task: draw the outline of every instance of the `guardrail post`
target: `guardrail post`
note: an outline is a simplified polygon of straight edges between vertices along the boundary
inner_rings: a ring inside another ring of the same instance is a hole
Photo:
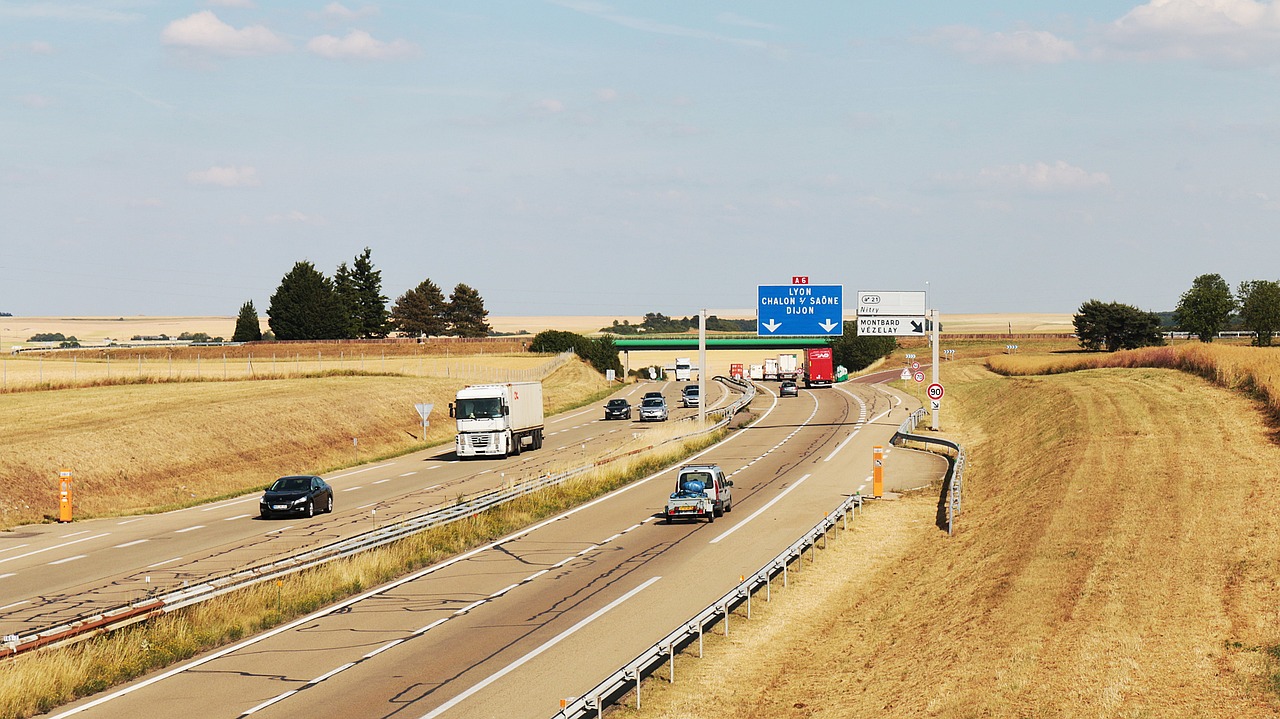
[[[747,618],[750,619],[752,611],[752,594],[750,585],[748,584],[746,588],[747,610]]]
[[[721,608],[724,613],[724,636],[727,638],[729,635],[730,626],[729,628],[729,608],[727,604]]]
[[[666,648],[666,650],[669,654],[669,683],[674,684],[674,665],[675,647],[674,643]]]
[[[702,659],[704,655],[703,652],[703,626],[701,621],[697,622],[698,627],[699,649],[699,658]]]

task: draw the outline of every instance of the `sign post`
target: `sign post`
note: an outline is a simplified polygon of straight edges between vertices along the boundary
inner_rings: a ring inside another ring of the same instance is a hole
[[[433,408],[434,404],[432,403],[416,403],[415,408],[421,417],[422,423],[422,429],[423,433],[422,438],[425,443],[426,440],[426,435],[429,424],[428,418]]]
[[[931,403],[931,430],[938,431],[940,427],[939,420],[942,392],[939,374],[939,313],[935,310],[930,310],[930,320],[932,324],[931,330],[932,360],[932,385],[930,389],[930,395],[932,399],[933,385],[938,388],[937,402]]]

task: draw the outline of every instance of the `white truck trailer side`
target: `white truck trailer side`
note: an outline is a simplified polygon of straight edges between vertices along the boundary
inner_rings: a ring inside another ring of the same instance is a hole
[[[519,382],[515,383],[474,385],[459,390],[454,403],[450,403],[450,414],[456,421],[455,451],[459,458],[482,456],[510,456],[520,454],[523,449],[537,449],[542,446],[544,425],[542,387],[540,382]]]

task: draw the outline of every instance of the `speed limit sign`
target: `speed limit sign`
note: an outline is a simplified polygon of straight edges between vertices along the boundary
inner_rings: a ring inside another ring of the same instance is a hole
[[[944,389],[942,385],[938,383],[931,383],[927,389],[927,393],[930,399],[935,400],[940,400],[944,394]]]
[[[917,370],[914,374],[914,380],[918,383],[922,383],[925,378],[925,374],[922,370]]]
[[[919,362],[917,361],[913,361],[910,365],[911,370],[914,371],[919,370],[921,366]]]

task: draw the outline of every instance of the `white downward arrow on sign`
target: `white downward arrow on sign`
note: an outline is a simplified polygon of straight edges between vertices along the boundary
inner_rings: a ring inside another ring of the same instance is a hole
[[[820,323],[820,325],[826,332],[830,332],[834,329],[839,326],[839,323],[834,321],[828,320],[828,321]]]
[[[771,319],[769,322],[762,324],[769,332],[774,332],[783,325],[782,324]]]

